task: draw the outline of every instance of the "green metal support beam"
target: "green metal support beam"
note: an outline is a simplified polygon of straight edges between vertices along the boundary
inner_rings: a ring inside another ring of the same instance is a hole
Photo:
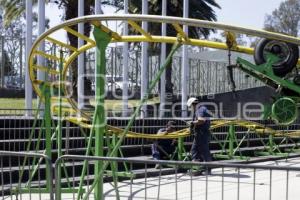
[[[149,95],[159,81],[161,75],[171,61],[174,54],[181,45],[181,41],[178,41],[178,42],[174,44],[172,49],[165,61],[163,65],[160,68],[157,74],[154,79],[151,83],[147,92],[143,97],[139,103],[139,104],[128,123],[124,131],[120,136],[119,139],[111,153],[110,156],[113,156],[119,149],[119,148],[126,136],[126,135],[133,124],[134,121],[139,113],[142,106],[148,99]],[[103,189],[98,184],[103,185],[103,175],[104,171],[107,167],[110,164],[107,162],[103,162],[103,166],[102,170],[98,171],[95,174],[95,179],[93,183],[83,198],[83,200],[87,200],[92,191],[96,188],[95,192],[96,194],[96,191],[98,196],[99,194],[99,189]],[[98,39],[102,39],[100,38],[96,36],[98,35],[94,33],[96,39],[96,43]],[[97,47],[98,49],[100,45],[100,44],[96,44]],[[105,55],[103,55],[103,59],[105,59]],[[103,39],[107,39],[108,38],[103,38]],[[96,89],[97,91],[97,87],[96,85]],[[96,128],[99,129],[99,127]]]
[[[178,160],[183,160],[183,158],[184,154],[183,156],[184,148],[183,138],[178,138],[178,146],[177,144],[178,152],[178,157],[177,155],[178,159],[177,157]]]
[[[245,140],[246,136],[246,134],[239,142],[236,136],[235,128],[235,124],[230,124],[229,126],[229,130],[227,135],[226,138],[223,143],[220,141],[215,137],[222,150],[222,152],[221,153],[217,153],[212,156],[217,159],[234,159],[245,160],[249,160],[250,158],[246,156],[243,156],[240,150],[240,147],[243,141]],[[248,129],[247,135],[249,134],[249,130]]]
[[[96,109],[93,117],[95,118],[95,124],[93,124],[93,128],[95,128],[95,156],[103,156],[103,144],[105,132],[106,120],[105,112],[104,107],[105,85],[106,63],[106,58],[105,53],[106,49],[112,38],[109,34],[94,26],[93,34],[96,42],[96,64],[95,75],[96,73],[95,82],[95,96],[96,106],[95,104]],[[98,179],[97,183],[95,185],[95,200],[103,200],[103,173]],[[95,164],[95,174],[99,174],[103,169],[103,161],[97,161]]]
[[[58,123],[56,133],[56,139],[57,143],[58,157],[62,156],[62,91],[61,84],[59,84],[58,93],[58,104],[59,108],[58,113]],[[61,83],[63,75],[62,76],[63,64],[63,53],[61,49],[60,54],[59,73],[59,83]],[[61,165],[59,165],[58,170],[58,179],[61,179],[62,175],[61,170]],[[59,192],[60,195],[61,193],[61,186],[60,184],[56,186]],[[45,103],[45,107],[52,102],[51,101]],[[51,142],[51,137],[49,141]],[[66,175],[67,177],[67,173],[65,173]],[[50,115],[51,117],[51,112]],[[47,118],[46,121],[47,123]],[[47,139],[46,140],[47,142]]]
[[[287,79],[282,79],[284,78],[275,75],[272,68],[273,64],[277,62],[278,61],[278,57],[268,52],[267,57],[267,62],[261,65],[255,65],[248,61],[241,58],[237,58],[237,66],[243,71],[254,77],[259,80],[267,84],[271,84],[270,82],[292,90],[300,94],[300,86],[296,85],[292,81]]]
[[[233,152],[234,150],[235,134],[235,125],[231,124],[229,127],[229,133],[228,131],[229,137],[229,150],[228,154],[231,160],[233,158],[234,154]]]

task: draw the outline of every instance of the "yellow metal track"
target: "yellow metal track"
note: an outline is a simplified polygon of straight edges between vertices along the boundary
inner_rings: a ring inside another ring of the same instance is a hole
[[[259,37],[273,39],[292,43],[300,45],[300,38],[289,36],[281,34],[235,26],[208,21],[193,19],[161,16],[143,15],[92,15],[79,18],[72,19],[50,29],[36,39],[31,50],[29,60],[29,72],[33,87],[38,96],[43,99],[40,85],[43,81],[37,79],[36,75],[38,70],[47,71],[52,75],[51,81],[54,83],[59,80],[57,71],[46,66],[37,66],[35,61],[38,56],[42,56],[49,60],[49,61],[58,63],[60,61],[59,52],[52,54],[45,52],[39,50],[39,46],[43,43],[47,43],[58,46],[60,49],[64,50],[63,57],[63,81],[67,80],[70,64],[76,59],[78,55],[90,49],[95,47],[95,40],[82,34],[71,28],[72,26],[76,26],[80,23],[87,23],[99,27],[104,31],[112,35],[112,42],[139,42],[162,43],[169,43],[173,44],[178,41],[178,37],[167,35],[168,36],[152,35],[141,28],[140,23],[144,22],[160,24],[164,23],[174,27],[178,34],[183,39],[182,43],[186,45],[197,46],[226,50],[228,46],[224,43],[194,38],[189,38],[182,28],[185,25],[192,27],[212,28],[213,29]],[[123,35],[122,30],[113,30],[102,24],[108,24],[116,21],[125,22],[129,24],[137,33],[133,35]],[[85,45],[79,48],[72,46],[65,41],[58,38],[55,34],[65,35],[69,33],[77,37],[86,41]],[[89,114],[83,111],[78,110],[76,101],[72,97],[67,99],[70,108],[65,108],[73,112],[81,112],[82,115],[88,118]],[[245,46],[236,46],[230,50],[247,54],[253,54],[253,48]],[[68,96],[70,86],[63,82],[63,93]],[[244,123],[245,126],[255,126],[252,124]],[[57,85],[50,82],[46,82],[50,85]],[[222,123],[230,123],[226,121],[222,121]],[[269,129],[260,129],[265,131]]]
[[[288,132],[275,130],[271,128],[255,122],[243,120],[236,120],[216,119],[212,120],[211,131],[223,127],[228,127],[229,125],[233,125],[246,128],[246,129],[258,134],[263,135],[267,135],[271,134],[275,136],[284,137],[300,137],[300,131],[290,131]],[[167,134],[164,135],[154,134],[137,133],[135,132],[129,131],[126,137],[131,138],[157,139],[175,139],[183,137],[187,137],[190,136],[190,131],[189,127],[184,129]],[[85,118],[73,117],[69,117],[65,119],[84,128],[92,128],[89,120]],[[123,129],[107,125],[106,128],[109,133],[119,135],[125,131]],[[75,113],[77,112],[72,112]]]

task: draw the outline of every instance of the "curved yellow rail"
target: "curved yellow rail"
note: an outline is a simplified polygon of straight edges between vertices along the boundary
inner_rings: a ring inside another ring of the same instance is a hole
[[[243,127],[254,132],[258,134],[265,135],[271,134],[275,136],[282,137],[300,137],[300,131],[289,131],[291,132],[278,131],[266,126],[256,122],[243,120],[234,120],[218,119],[214,119],[211,123],[211,129],[212,131],[218,128],[225,127],[232,125]],[[130,131],[128,133],[126,136],[128,138],[133,138],[156,139],[175,139],[190,136],[190,128],[184,128],[184,129],[167,134],[162,135],[158,134],[152,134],[138,133]],[[91,128],[91,124],[90,124],[88,119],[75,117],[69,117],[65,119],[84,128]],[[119,128],[108,125],[106,127],[108,133],[113,134],[119,135],[123,133],[124,129]]]
[[[187,25],[191,27],[195,27],[210,28],[238,33],[265,38],[273,39],[292,43],[300,45],[300,39],[295,37],[259,30],[229,25],[208,21],[193,19],[175,17],[144,15],[131,15],[94,15],[77,18],[67,21],[48,30],[35,41],[31,50],[29,60],[29,72],[33,87],[39,97],[43,98],[40,85],[43,83],[50,85],[54,88],[58,86],[58,78],[59,74],[57,64],[60,61],[59,52],[49,53],[49,51],[40,51],[39,48],[41,44],[46,43],[52,45],[56,45],[58,48],[63,50],[63,84],[64,94],[69,95],[70,84],[68,80],[69,76],[69,66],[76,58],[81,53],[95,47],[95,41],[94,39],[81,34],[73,29],[71,27],[80,23],[89,23],[94,26],[98,27],[112,35],[112,42],[140,42],[163,43],[174,43],[179,39],[176,37],[168,35],[166,36],[152,35],[143,30],[139,24],[142,22],[146,22],[156,24],[166,23],[177,31],[178,35],[181,39],[183,44],[189,45],[206,47],[218,49],[227,49],[227,45],[224,43],[205,40],[198,38],[189,38],[182,29],[183,25]],[[125,35],[119,30],[112,30],[104,25],[116,21],[123,22],[127,22],[131,29],[135,30],[135,35]],[[64,35],[71,34],[85,41],[85,45],[79,48],[72,46],[67,42],[56,37],[56,34]],[[253,54],[253,48],[242,46],[237,46],[230,50],[248,54]],[[51,66],[39,66],[34,62],[39,55],[47,59]],[[44,71],[48,73],[47,81],[39,80],[37,77],[37,71]],[[71,98],[67,98],[70,105],[78,112],[76,100]],[[87,113],[84,117],[90,117]]]

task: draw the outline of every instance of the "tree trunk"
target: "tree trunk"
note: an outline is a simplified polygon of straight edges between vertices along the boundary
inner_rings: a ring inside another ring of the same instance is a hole
[[[77,63],[77,57],[70,65],[72,80],[72,93],[70,93],[74,99],[75,100],[77,101],[77,95],[78,97],[77,90],[77,84],[78,86],[77,80],[78,74]],[[65,8],[65,19],[67,20],[78,17],[77,9],[78,11],[78,5],[76,2],[72,1],[66,1]],[[78,38],[75,36],[69,33],[67,33],[68,38],[71,46],[73,46],[77,48],[78,44]],[[84,14],[88,16],[91,12],[91,4],[89,1],[85,1],[84,6]],[[89,37],[91,28],[92,27],[88,24],[84,24],[84,35],[85,35]],[[78,30],[78,26],[76,25],[77,26],[72,26],[71,28],[76,31]],[[71,54],[74,52],[70,52]],[[86,88],[90,88],[92,87],[88,87]]]
[[[77,101],[77,79],[78,75],[77,70],[77,57],[71,64],[70,62],[70,67],[72,79],[72,92],[71,94],[75,101],[76,99]],[[65,6],[65,20],[69,20],[70,19],[75,18],[79,15],[77,15],[78,5],[79,4],[67,1],[66,5]],[[67,36],[69,40],[71,46],[77,48],[78,44],[78,40],[77,37],[69,33],[67,33]],[[77,26],[73,26],[69,28],[71,28],[77,31],[78,30]],[[72,51],[69,53],[71,54],[74,52]]]
[[[170,62],[166,69],[166,86],[165,84],[166,90],[166,94],[168,95],[172,94],[173,96],[173,91],[172,74],[172,62]],[[172,47],[172,44],[166,44],[166,55],[169,55],[171,51]]]

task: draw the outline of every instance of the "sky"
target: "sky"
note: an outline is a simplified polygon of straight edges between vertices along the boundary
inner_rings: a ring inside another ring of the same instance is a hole
[[[279,7],[279,4],[284,0],[216,0],[222,9],[215,9],[217,16],[219,22],[231,24],[233,25],[244,26],[252,28],[257,28],[262,29],[264,22],[264,18],[267,13],[269,14],[275,9]],[[46,13],[47,17],[50,18],[50,26],[56,25],[60,22],[61,18],[62,12],[57,9],[55,5],[51,4],[47,6]],[[111,9],[107,8],[103,8],[105,13],[111,12]]]
[[[215,9],[216,14],[217,16],[218,22],[223,23],[251,28],[258,29],[262,29],[263,27],[265,16],[267,14],[271,14],[274,9],[278,8],[280,4],[283,0],[216,0],[222,9]],[[49,4],[46,8],[46,15],[50,20],[50,28],[60,23],[61,21],[63,11],[59,10],[54,4]],[[104,13],[109,14],[114,11],[108,7],[104,7]]]
[[[246,27],[259,29],[263,28],[264,20],[266,14],[271,14],[273,10],[279,7],[280,3],[284,0],[216,0],[222,9],[217,9],[216,12],[219,22],[226,23],[233,25],[244,26]]]

